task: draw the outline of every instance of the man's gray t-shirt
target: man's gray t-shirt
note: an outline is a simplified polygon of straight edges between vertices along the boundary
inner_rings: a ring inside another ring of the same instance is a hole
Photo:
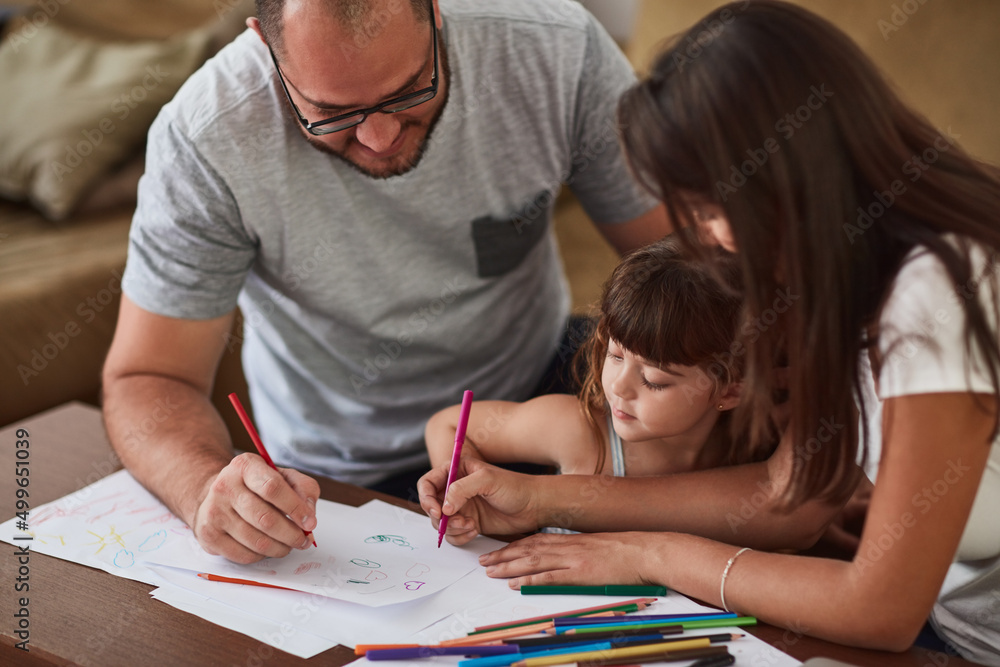
[[[175,318],[210,319],[230,312],[238,303],[244,315],[243,361],[259,431],[277,463],[364,485],[427,462],[422,432],[429,415],[460,400],[464,389],[473,389],[477,399],[525,400],[555,353],[568,315],[568,291],[551,226],[555,192],[568,181],[595,222],[614,223],[634,219],[653,206],[629,177],[615,137],[614,110],[620,93],[635,81],[631,68],[609,36],[578,4],[565,0],[442,0],[443,40],[450,68],[449,97],[418,166],[402,176],[373,180],[308,143],[290,114],[265,45],[249,30],[200,69],[161,112],[150,131],[146,175],[141,179],[123,287],[130,299],[148,311]]]

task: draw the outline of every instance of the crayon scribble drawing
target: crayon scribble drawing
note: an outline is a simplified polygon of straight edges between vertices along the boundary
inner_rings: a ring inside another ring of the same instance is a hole
[[[99,554],[106,546],[117,545],[124,549],[126,545],[124,539],[124,535],[132,531],[126,531],[120,535],[116,530],[114,525],[109,526],[107,535],[101,535],[89,530],[85,531],[98,539],[96,541],[85,544],[85,546],[95,545],[99,545],[98,549],[93,553]]]
[[[138,550],[142,552],[149,552],[161,548],[166,541],[167,535],[166,531],[161,529],[152,534],[148,537],[139,545]]]
[[[184,569],[246,579],[373,606],[380,606],[410,601],[438,592],[477,567],[479,561],[471,553],[455,548],[437,549],[436,534],[425,516],[409,513],[405,519],[391,513],[362,509],[321,500],[316,505],[318,526],[313,531],[319,546],[291,552],[282,558],[268,558],[251,565],[238,565],[204,552],[189,531],[185,539],[174,539],[167,528],[168,538],[162,547],[151,552],[140,552],[135,547],[149,536],[149,528],[135,531],[139,541],[127,547],[140,559]]]
[[[36,551],[93,567],[127,578],[154,583],[159,580],[143,565],[149,555],[161,550],[172,541],[183,541],[182,536],[190,534],[190,530],[163,505],[124,471],[119,471],[71,494],[35,509],[31,517],[31,534],[37,539],[33,546]],[[13,524],[10,531],[16,535]]]
[[[32,530],[24,531],[35,540],[43,545],[62,546],[62,547],[66,546],[66,538],[62,535],[40,533]]]
[[[415,548],[404,537],[396,535],[375,535],[365,539],[365,543],[382,543],[386,542],[398,545],[399,546],[408,548],[412,550]]]
[[[113,561],[116,566],[120,568],[131,568],[135,563],[135,557],[133,553],[125,549],[121,549],[116,554]]]
[[[304,563],[300,565],[294,570],[294,574],[299,575],[303,574],[310,571],[314,569],[321,568],[323,564],[313,561],[309,561],[311,562]]]
[[[422,563],[416,563],[405,572],[406,576],[413,578],[419,577],[429,572],[431,568],[427,565]]]

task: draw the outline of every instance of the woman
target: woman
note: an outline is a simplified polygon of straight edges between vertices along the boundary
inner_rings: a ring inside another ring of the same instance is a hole
[[[1000,666],[1000,445],[997,440],[998,306],[997,254],[1000,250],[1000,178],[995,168],[976,161],[900,101],[859,49],[833,25],[793,5],[763,1],[728,5],[713,12],[661,56],[649,78],[624,95],[620,109],[625,150],[640,181],[664,201],[677,224],[695,227],[706,244],[716,243],[739,255],[746,289],[746,321],[733,354],[747,356],[743,400],[733,416],[736,427],[747,431],[751,450],[768,442],[777,392],[774,369],[787,364],[788,422],[775,453],[766,462],[668,477],[603,482],[593,477],[540,478],[512,485],[508,474],[470,460],[466,477],[453,484],[443,508],[456,535],[534,529],[569,511],[578,529],[661,531],[571,536],[535,535],[482,558],[490,576],[511,577],[511,585],[656,582],[709,602],[840,643],[892,650],[909,648],[929,617],[934,629],[966,658]],[[826,530],[856,487],[861,465],[875,482],[864,530],[853,561],[812,558],[769,551],[810,546]]]

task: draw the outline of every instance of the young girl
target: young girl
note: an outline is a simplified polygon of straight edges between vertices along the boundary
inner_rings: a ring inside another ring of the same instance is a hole
[[[661,532],[529,537],[482,558],[490,576],[510,577],[510,585],[656,582],[726,608],[835,642],[891,650],[907,649],[930,618],[932,629],[963,656],[988,665],[1000,665],[1000,449],[997,437],[1000,291],[996,260],[1000,247],[1000,176],[997,169],[974,159],[899,100],[861,51],[834,26],[800,8],[779,2],[732,3],[713,12],[661,56],[649,77],[625,95],[620,108],[625,150],[639,179],[665,202],[673,220],[739,254],[745,288],[747,317],[763,326],[740,330],[746,354],[743,400],[733,416],[752,446],[769,432],[776,366],[786,363],[789,423],[768,461],[660,478],[622,480],[602,490],[601,502],[580,505],[575,524],[581,530],[644,530]],[[443,509],[464,540],[476,531],[529,531],[579,498],[587,480],[572,476],[526,479],[470,461],[464,478],[453,484]],[[850,562],[772,552],[811,545],[837,516],[855,484],[860,463],[875,483],[858,549]],[[694,59],[683,50],[707,24],[723,26]],[[795,296],[782,321],[772,311],[780,294]]]
[[[704,469],[753,458],[744,448],[736,459],[728,432],[728,413],[739,401],[739,360],[731,354],[742,302],[733,286],[738,284],[739,268],[732,257],[719,257],[717,273],[705,264],[686,261],[679,239],[669,238],[632,253],[619,264],[604,287],[597,327],[581,351],[584,378],[579,396],[546,395],[521,403],[486,401],[473,403],[462,455],[495,463],[524,462],[551,466],[563,474],[630,476],[658,475]],[[460,405],[438,412],[427,424],[425,436],[433,471],[424,477],[430,490],[446,477],[451,459]],[[421,497],[427,511],[438,512],[435,493]],[[570,528],[571,515],[556,521],[560,528]]]

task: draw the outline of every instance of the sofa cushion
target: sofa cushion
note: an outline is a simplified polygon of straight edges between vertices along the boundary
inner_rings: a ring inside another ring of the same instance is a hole
[[[39,28],[29,21],[21,21],[0,44],[0,117],[19,121],[0,123],[0,195],[17,200],[28,199],[51,220],[63,219],[99,180],[142,147],[148,128],[161,106],[172,98],[182,83],[203,61],[212,36],[210,30],[196,30],[168,40],[108,43],[85,37],[51,23]]]

